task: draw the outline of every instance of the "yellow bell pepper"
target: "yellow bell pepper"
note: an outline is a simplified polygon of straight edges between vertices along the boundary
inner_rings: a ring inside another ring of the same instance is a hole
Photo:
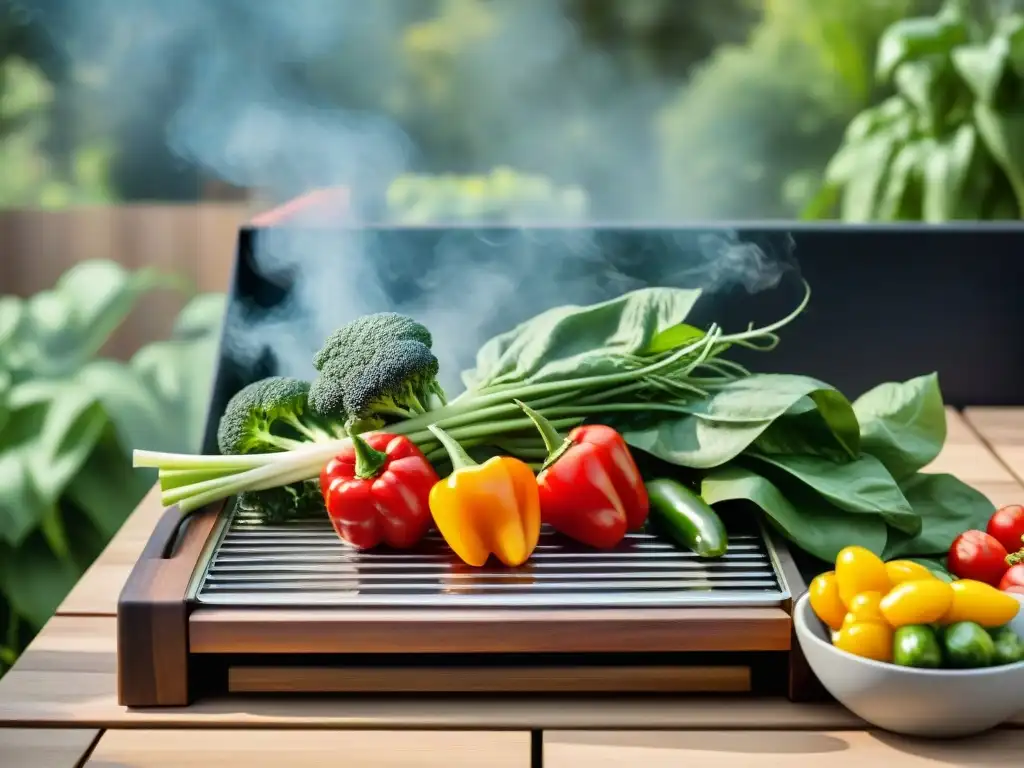
[[[948,610],[942,618],[942,623],[949,624],[965,621],[973,622],[990,629],[1006,624],[1015,618],[1020,609],[1020,604],[1011,594],[1003,592],[988,584],[973,580],[958,580],[951,583],[952,601]]]
[[[840,551],[836,559],[835,570],[840,597],[848,608],[855,596],[865,592],[878,592],[885,595],[890,589],[891,583],[884,562],[871,551],[859,546],[849,546]]]
[[[906,581],[892,589],[881,601],[880,608],[887,622],[894,628],[911,625],[931,624],[940,621],[951,608],[954,593],[951,585],[933,576],[923,579]]]
[[[916,562],[905,560],[896,560],[885,563],[886,572],[893,587],[897,586],[907,581],[911,581],[933,579],[937,579],[933,572],[926,567]]]
[[[430,429],[447,451],[454,469],[450,475],[433,486],[429,495],[429,507],[438,530],[455,554],[467,564],[476,567],[483,566],[492,554],[506,566],[517,566],[527,561],[537,545],[541,524],[539,490],[533,471],[524,463],[512,457],[494,457],[481,464],[474,462],[457,442],[442,430],[432,425]]]

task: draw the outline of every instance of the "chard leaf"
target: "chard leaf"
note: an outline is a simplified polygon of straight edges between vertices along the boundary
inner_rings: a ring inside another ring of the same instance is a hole
[[[700,296],[700,291],[659,287],[632,291],[612,300],[588,306],[562,306],[551,309],[486,342],[478,351],[475,369],[462,373],[463,380],[467,387],[477,389],[527,381],[538,382],[564,378],[585,373],[591,375],[614,370],[621,355],[640,355],[660,332],[683,323]]]
[[[936,555],[944,556],[955,538],[965,530],[976,529],[984,530],[987,521],[994,511],[994,505],[981,493],[948,474],[930,474],[918,473],[901,484],[903,494],[923,522],[921,530],[914,536],[893,532],[885,551],[886,558],[924,557]]]
[[[831,562],[842,548],[852,544],[860,545],[877,554],[882,554],[887,538],[886,526],[880,517],[846,513],[827,504],[795,504],[775,485],[757,472],[734,465],[715,470],[704,477],[701,488],[701,496],[711,505],[733,501],[750,501],[761,509],[770,524],[798,547],[821,560]]]
[[[749,454],[752,458],[790,476],[806,486],[836,508],[852,513],[877,515],[894,528],[910,535],[917,535],[922,530],[922,521],[882,463],[872,456],[865,454],[852,462],[836,463],[820,456],[802,455],[780,455],[772,456]]]
[[[862,450],[878,459],[897,480],[902,480],[928,464],[938,456],[946,437],[946,415],[937,376],[933,373],[900,383],[885,383],[867,392],[854,402],[853,409],[860,423]]]

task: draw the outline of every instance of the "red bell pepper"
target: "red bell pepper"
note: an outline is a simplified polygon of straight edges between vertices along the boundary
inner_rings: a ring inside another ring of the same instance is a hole
[[[352,436],[350,443],[327,464],[321,474],[320,483],[328,515],[335,530],[342,539],[358,549],[367,549],[383,544],[400,549],[410,548],[419,542],[430,528],[431,516],[428,502],[430,490],[439,480],[437,473],[417,446],[406,437],[374,432],[366,437]]]
[[[621,542],[627,532],[640,529],[648,518],[649,498],[638,468],[623,437],[613,428],[603,425],[587,425],[575,428],[563,439],[546,419],[521,402],[516,401],[520,408],[531,418],[541,434],[549,454],[537,477],[539,490],[542,521],[566,536],[599,549],[609,549]]]

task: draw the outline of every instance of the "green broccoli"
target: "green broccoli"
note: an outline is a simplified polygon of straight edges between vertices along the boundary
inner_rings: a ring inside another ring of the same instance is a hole
[[[394,313],[377,313],[359,318],[336,331],[312,360],[320,374],[308,392],[312,410],[323,418],[344,422],[351,433],[379,428],[391,420],[408,418],[428,411],[432,395],[445,402],[444,392],[437,381],[438,362],[431,350],[432,337],[425,327],[408,317]]]
[[[292,519],[317,515],[324,511],[324,502],[318,480],[307,480],[292,484],[259,491],[244,491],[238,495],[237,504],[240,510],[253,516],[262,523],[277,523]]]
[[[308,403],[310,384],[298,379],[283,377],[269,377],[250,384],[235,394],[228,403],[220,420],[217,435],[218,446],[221,454],[232,455],[286,451],[299,447],[305,443],[327,441],[345,435],[340,423],[315,417],[309,412]]]

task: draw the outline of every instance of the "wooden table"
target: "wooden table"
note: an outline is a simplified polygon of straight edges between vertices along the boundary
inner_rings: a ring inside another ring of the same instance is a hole
[[[946,743],[910,740],[868,729],[864,723],[837,705],[795,705],[780,699],[681,697],[584,700],[562,697],[504,699],[416,698],[249,699],[237,697],[205,702],[185,709],[130,712],[118,706],[115,697],[115,616],[118,593],[161,512],[156,494],[147,496],[0,685],[0,768],[72,768],[77,766],[130,768],[245,765],[253,768],[351,765],[371,767],[423,766],[517,768],[543,764],[551,768],[627,768],[631,766],[816,766],[826,761],[833,768],[875,760],[897,765],[1019,765],[1024,751],[1024,716],[982,737]],[[1024,500],[1024,409],[971,409],[962,414],[950,411],[947,447],[929,470],[952,472],[984,493],[998,505]]]

